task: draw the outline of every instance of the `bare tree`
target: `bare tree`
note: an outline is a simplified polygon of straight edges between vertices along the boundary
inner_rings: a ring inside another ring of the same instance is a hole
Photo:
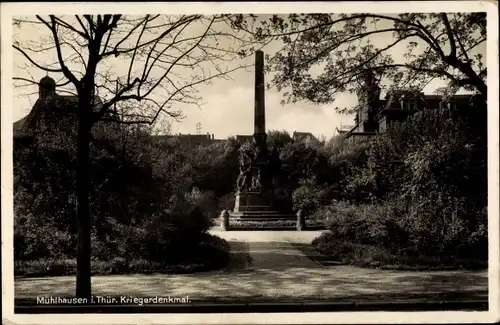
[[[110,121],[131,124],[154,124],[162,113],[177,119],[183,114],[178,107],[187,104],[199,105],[201,99],[197,92],[196,86],[218,78],[225,78],[231,72],[244,66],[239,65],[229,69],[221,69],[221,62],[234,60],[248,44],[245,39],[239,37],[228,28],[227,16],[180,15],[176,16],[154,15],[138,16],[108,15],[56,16],[52,15],[47,17],[39,16],[14,20],[14,26],[21,28],[28,24],[49,34],[33,42],[19,40],[20,33],[15,33],[13,47],[24,59],[24,72],[14,77],[16,87],[35,85],[39,82],[31,76],[30,71],[38,69],[55,76],[60,91],[72,92],[79,100],[76,108],[77,124],[77,159],[76,188],[78,231],[77,238],[77,271],[76,296],[89,298],[91,294],[90,244],[91,223],[89,201],[89,146],[92,128],[98,121],[109,120],[110,112],[119,104],[124,113],[120,119],[115,118]]]

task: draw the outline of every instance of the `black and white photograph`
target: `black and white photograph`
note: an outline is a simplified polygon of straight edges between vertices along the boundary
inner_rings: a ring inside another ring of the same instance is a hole
[[[2,107],[2,295],[4,324],[184,323],[189,324],[387,322],[499,322],[498,105],[498,4],[486,1],[426,1],[363,2],[354,2],[60,3],[2,3]]]

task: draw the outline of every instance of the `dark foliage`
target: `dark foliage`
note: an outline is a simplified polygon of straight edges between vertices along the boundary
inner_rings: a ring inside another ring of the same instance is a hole
[[[113,127],[108,126],[100,129],[96,128],[92,149],[91,172],[92,252],[93,259],[104,261],[112,273],[122,269],[117,261],[123,261],[124,266],[141,259],[164,266],[169,265],[210,264],[207,259],[220,260],[225,253],[210,248],[214,239],[208,236],[206,232],[212,224],[204,204],[206,195],[195,187],[190,164],[192,153],[177,149],[175,144],[157,144],[146,130],[126,129],[125,142],[119,137],[113,135]],[[54,138],[49,133],[38,136],[35,144],[26,146],[16,142],[14,150],[15,222],[14,244],[16,261],[57,261],[73,259],[76,253],[76,229],[74,169],[75,156],[70,143],[53,142]],[[216,259],[213,254],[220,255]]]

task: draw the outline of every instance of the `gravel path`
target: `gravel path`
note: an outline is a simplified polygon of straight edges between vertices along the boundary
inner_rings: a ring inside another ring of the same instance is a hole
[[[230,243],[233,258],[226,269],[193,274],[173,275],[156,274],[148,275],[128,275],[94,276],[92,280],[94,295],[129,295],[146,297],[157,296],[189,297],[190,301],[270,301],[325,300],[332,301],[346,299],[381,300],[390,300],[453,299],[458,300],[487,299],[488,271],[394,271],[360,268],[342,265],[322,266],[310,259],[297,249],[297,245],[309,245],[314,238],[320,235],[320,231],[303,232],[291,231],[244,231],[220,232],[215,230],[211,233],[226,239]],[[15,278],[16,298],[32,298],[42,296],[62,296],[75,295],[75,276],[39,278]]]

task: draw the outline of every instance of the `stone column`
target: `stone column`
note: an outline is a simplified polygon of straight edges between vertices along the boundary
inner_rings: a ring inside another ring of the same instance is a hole
[[[256,157],[255,156],[257,162],[263,162],[267,160],[268,156],[266,139],[265,116],[264,71],[264,56],[263,52],[259,50],[260,51],[256,51],[255,62],[255,95],[254,118],[254,142]]]
[[[255,52],[255,96],[254,119],[254,133],[253,135],[254,139],[255,161],[254,160],[255,168],[255,172],[262,190],[266,190],[270,188],[271,182],[268,167],[268,159],[269,161],[266,139],[267,137],[265,123],[265,96],[264,67],[264,54],[261,50]]]
[[[254,134],[262,134],[266,133],[265,124],[265,97],[264,66],[264,53],[258,49],[255,54],[255,89],[254,126]]]

